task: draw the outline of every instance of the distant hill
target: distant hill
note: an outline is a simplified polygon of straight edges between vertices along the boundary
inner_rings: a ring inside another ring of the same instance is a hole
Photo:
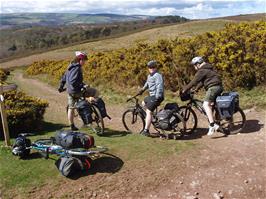
[[[129,21],[146,20],[150,20],[156,18],[152,16],[136,15],[128,15],[106,14],[76,14],[66,13],[68,14],[60,13],[18,13],[16,14],[0,14],[1,19],[0,24],[2,29],[4,28],[21,27],[44,26],[55,26],[62,25],[85,24],[98,24],[103,23],[120,22]]]
[[[0,37],[0,61],[13,57],[22,56],[38,52],[46,51],[55,48],[61,48],[67,46],[101,39],[116,36],[120,36],[124,34],[128,34],[156,27],[160,27],[166,25],[179,23],[188,21],[188,19],[178,16],[162,16],[154,17],[137,15],[133,16],[106,14],[99,14],[95,15],[87,14],[8,14],[4,14],[1,22]]]
[[[266,13],[259,13],[255,14],[244,14],[233,16],[229,16],[217,18],[213,18],[216,19],[224,19],[228,20],[241,21],[249,21],[262,20],[266,20]]]

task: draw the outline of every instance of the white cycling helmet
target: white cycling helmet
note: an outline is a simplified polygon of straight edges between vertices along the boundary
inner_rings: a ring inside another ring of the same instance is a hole
[[[196,57],[194,57],[191,61],[191,65],[200,64],[204,62],[204,59],[202,57],[198,56]]]

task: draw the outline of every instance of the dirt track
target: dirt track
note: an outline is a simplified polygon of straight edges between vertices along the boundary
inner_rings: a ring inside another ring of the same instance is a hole
[[[243,133],[226,137],[221,134],[216,134],[210,138],[206,136],[207,130],[204,120],[200,121],[198,132],[188,138],[198,145],[197,150],[192,150],[182,153],[175,158],[167,159],[163,162],[159,168],[154,168],[151,163],[145,163],[138,165],[131,166],[126,165],[123,169],[116,173],[100,172],[92,176],[79,178],[80,179],[72,181],[64,180],[56,189],[48,184],[41,189],[32,190],[31,197],[34,198],[65,197],[67,192],[68,198],[178,198],[182,199],[211,198],[217,199],[222,198],[253,199],[257,198],[266,199],[266,134],[265,130],[266,114],[265,110],[260,112],[253,109],[246,110],[247,124]],[[24,79],[20,73],[15,73],[15,79],[27,93],[49,100],[50,107],[47,112],[59,109],[63,110],[66,97],[64,94],[58,94],[56,90],[38,81],[30,79]],[[112,117],[112,123],[107,121],[106,126],[113,129],[121,130],[121,113],[123,107],[106,106]],[[66,123],[65,118],[60,121]]]

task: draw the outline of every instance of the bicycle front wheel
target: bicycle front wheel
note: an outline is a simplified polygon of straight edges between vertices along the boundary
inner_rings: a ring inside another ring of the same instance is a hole
[[[233,134],[240,133],[243,129],[245,125],[246,119],[245,113],[244,112],[241,108],[237,108],[235,112],[231,118],[227,118],[220,120],[220,125],[227,134]],[[217,115],[219,120],[219,115],[217,111],[216,114]]]
[[[182,117],[183,117],[186,124],[186,132],[184,133],[189,134],[190,134],[196,129],[198,120],[197,121],[197,116],[193,109],[189,107],[185,106],[181,106],[179,112]]]
[[[123,124],[127,131],[129,131],[131,133],[141,133],[144,129],[144,127],[145,123],[144,118],[140,113],[136,113],[136,111],[132,109],[128,109],[130,110],[126,110],[123,114],[122,119]]]
[[[104,132],[104,122],[100,112],[97,106],[92,104],[92,122],[91,127],[94,132],[99,135],[102,135]]]

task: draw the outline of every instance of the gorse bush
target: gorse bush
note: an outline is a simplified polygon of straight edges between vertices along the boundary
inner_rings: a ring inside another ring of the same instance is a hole
[[[266,75],[266,22],[262,21],[251,23],[229,24],[221,31],[215,32],[210,32],[190,38],[177,38],[173,40],[159,40],[151,45],[144,42],[137,43],[132,48],[115,50],[106,52],[100,52],[90,55],[88,62],[84,67],[84,79],[90,83],[97,84],[108,84],[108,86],[117,85],[121,87],[142,86],[146,78],[147,72],[146,64],[149,60],[154,59],[158,61],[160,70],[164,76],[166,89],[174,91],[178,90],[192,79],[195,72],[193,67],[188,64],[194,56],[202,56],[216,68],[222,76],[225,88],[230,89],[237,87],[247,88],[251,88],[265,83]],[[45,73],[51,75],[54,79],[54,81],[58,81],[68,65],[66,61],[43,61],[30,65],[26,72],[31,75]]]
[[[11,137],[15,137],[19,133],[31,132],[35,130],[40,130],[42,122],[44,113],[46,108],[48,107],[48,103],[46,101],[29,96],[22,92],[18,91],[10,91],[3,93],[4,101],[4,105],[6,109],[7,117],[8,124]],[[1,70],[0,71],[1,84],[5,84],[4,81],[9,73],[5,71]],[[3,133],[2,121],[0,124],[0,139],[4,138]],[[0,118],[1,120],[1,115]]]

